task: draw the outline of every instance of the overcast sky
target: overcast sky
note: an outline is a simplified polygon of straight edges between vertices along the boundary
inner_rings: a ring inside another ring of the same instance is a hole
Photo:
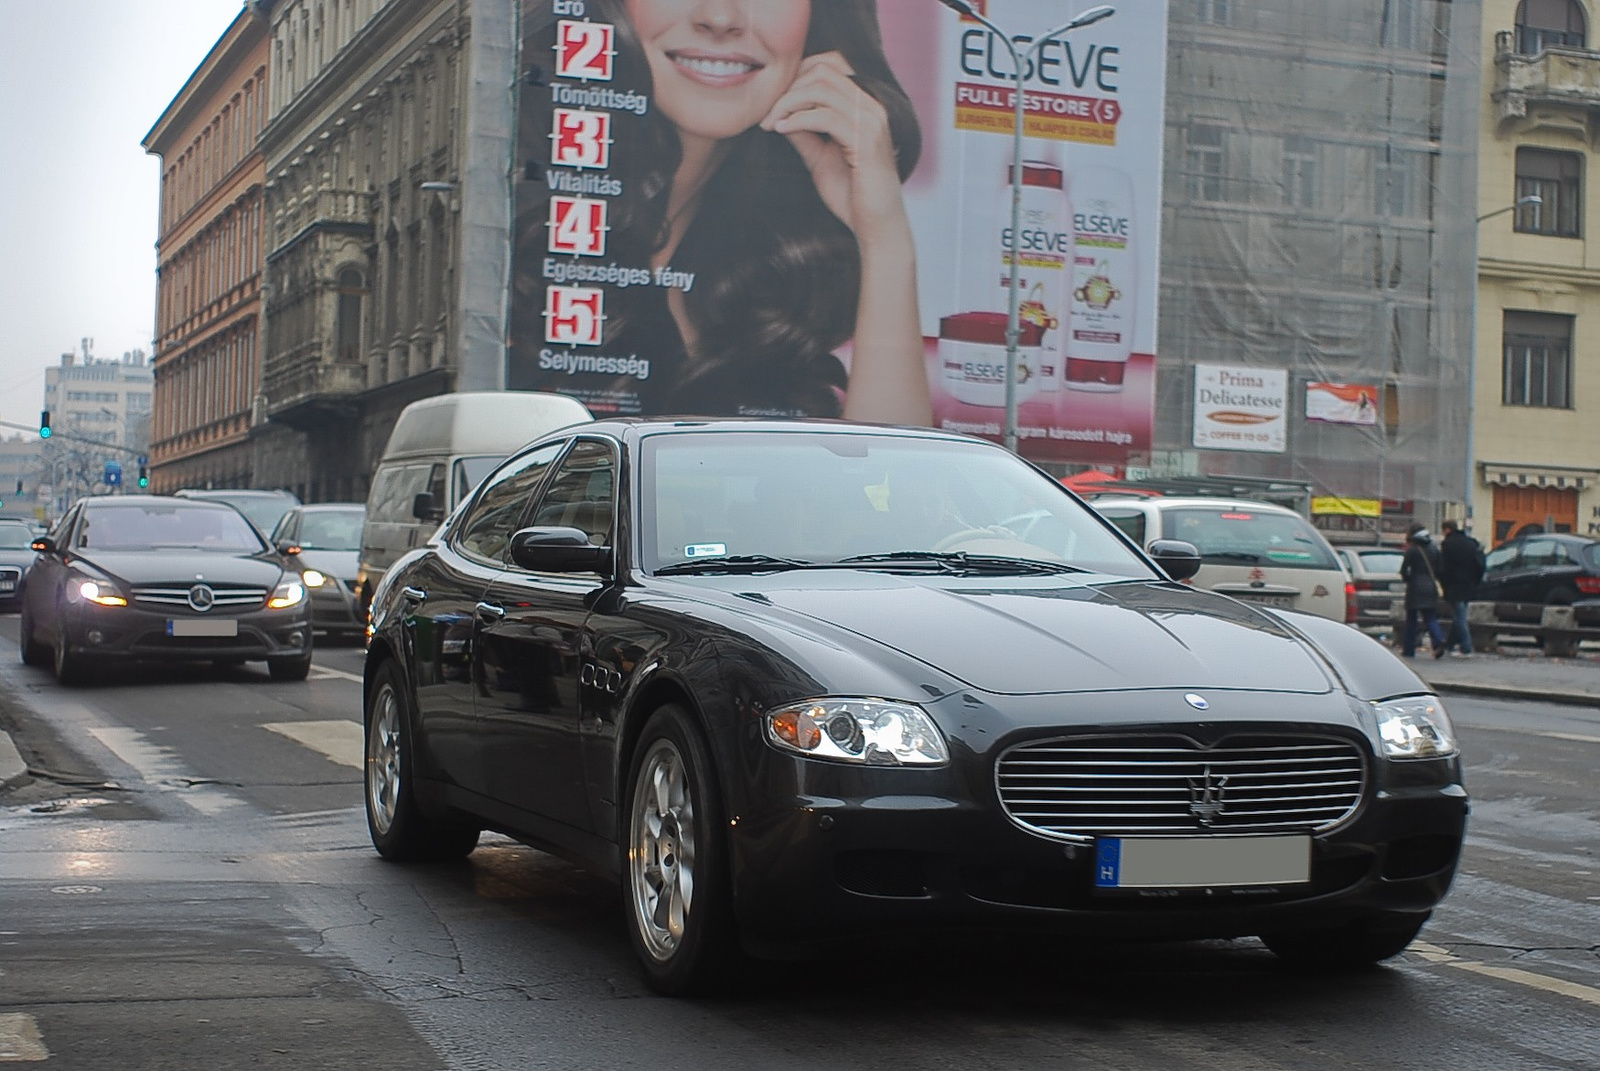
[[[0,145],[4,146],[0,183],[0,421],[35,426],[42,403],[45,369],[90,336],[97,357],[116,357],[133,348],[150,352],[154,310],[159,163],[141,149],[140,141],[241,8],[241,0],[0,0]],[[16,431],[0,426],[0,436],[9,437]]]

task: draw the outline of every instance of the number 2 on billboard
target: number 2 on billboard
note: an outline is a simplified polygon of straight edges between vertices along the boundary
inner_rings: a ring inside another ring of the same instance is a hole
[[[575,287],[551,286],[547,288],[547,306],[544,314],[546,323],[546,341],[551,344],[593,346],[600,345],[603,339],[604,315],[604,292],[598,289]]]
[[[552,143],[552,161],[555,165],[577,168],[603,169],[609,166],[609,159],[611,115],[605,112],[594,112],[582,110],[556,109],[553,114]]]
[[[606,248],[607,208],[606,201],[562,196],[552,196],[550,206],[548,252],[576,256],[603,256]]]
[[[582,80],[611,81],[614,54],[614,26],[607,24],[561,20],[557,26],[557,77]]]

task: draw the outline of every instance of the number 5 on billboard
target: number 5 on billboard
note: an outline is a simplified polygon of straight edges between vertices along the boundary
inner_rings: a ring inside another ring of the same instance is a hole
[[[546,341],[551,344],[566,345],[597,346],[603,342],[604,314],[604,292],[598,289],[557,286],[549,286],[547,290],[547,306],[544,314],[546,325]]]

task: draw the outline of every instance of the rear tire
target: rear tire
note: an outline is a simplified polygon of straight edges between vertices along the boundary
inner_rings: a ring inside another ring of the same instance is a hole
[[[50,665],[50,656],[49,649],[38,642],[34,634],[34,625],[30,615],[24,606],[20,614],[19,625],[20,630],[19,643],[22,663],[30,666],[43,667]]]
[[[713,764],[694,719],[679,705],[665,705],[654,713],[646,724],[630,764],[621,867],[626,930],[651,988],[667,996],[706,993],[727,984],[738,950],[725,828]]]
[[[414,794],[414,765],[410,710],[405,684],[396,661],[386,661],[376,673],[367,708],[364,726],[364,794],[369,831],[374,846],[384,859],[394,862],[457,860],[466,857],[476,846],[481,832],[474,826],[431,820],[423,814]]]
[[[312,657],[309,652],[303,656],[286,658],[268,659],[268,668],[271,678],[276,681],[293,682],[306,680],[312,664]]]
[[[1316,972],[1350,971],[1369,967],[1401,953],[1417,936],[1429,916],[1393,914],[1367,919],[1337,927],[1291,931],[1261,935],[1261,939],[1271,951],[1291,967]]]

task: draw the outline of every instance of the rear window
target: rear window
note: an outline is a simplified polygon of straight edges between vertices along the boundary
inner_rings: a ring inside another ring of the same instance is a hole
[[[1600,569],[1600,542],[1591,543],[1583,547],[1581,553],[1583,562],[1590,568]]]
[[[1365,571],[1369,573],[1383,573],[1396,574],[1400,572],[1403,559],[1403,553],[1398,551],[1360,551],[1358,556]]]
[[[1188,507],[1168,510],[1163,513],[1164,537],[1193,543],[1199,550],[1204,561],[1216,564],[1257,565],[1266,567],[1335,570],[1340,568],[1331,548],[1306,520],[1296,515],[1245,508]]]

